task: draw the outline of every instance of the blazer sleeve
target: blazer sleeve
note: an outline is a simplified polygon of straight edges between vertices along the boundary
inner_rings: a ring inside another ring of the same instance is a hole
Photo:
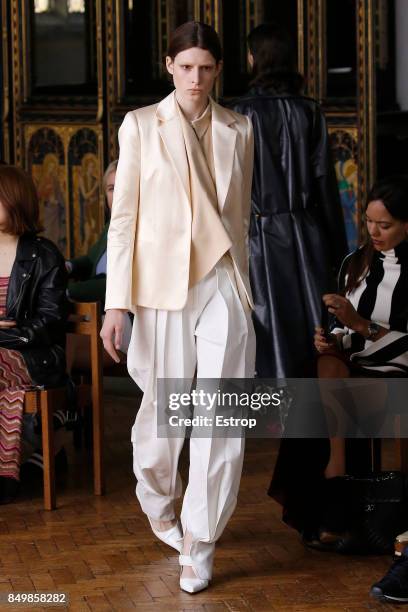
[[[135,112],[128,112],[119,130],[119,142],[120,152],[116,175],[111,218],[108,234],[107,249],[107,271],[105,309],[117,309],[132,310],[132,291],[133,257],[139,201],[140,163],[140,139],[137,118]]]
[[[335,172],[333,164],[326,122],[324,116],[319,107],[315,107],[312,162],[315,186],[315,192],[319,208],[320,217],[327,239],[330,255],[330,263],[334,271],[337,272],[343,259],[348,251],[344,220]]]

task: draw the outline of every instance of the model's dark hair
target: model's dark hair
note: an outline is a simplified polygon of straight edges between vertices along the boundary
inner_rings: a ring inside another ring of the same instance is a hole
[[[303,88],[304,80],[301,74],[297,72],[295,54],[291,39],[287,31],[280,25],[276,23],[260,24],[250,32],[247,39],[250,52],[254,60],[251,85],[274,89],[278,93],[299,94]]]
[[[189,21],[179,26],[171,35],[166,55],[171,57],[173,61],[177,54],[193,47],[197,47],[209,51],[213,56],[217,64],[222,60],[222,49],[219,37],[216,31],[211,26],[201,22],[193,21]]]
[[[374,201],[380,200],[391,216],[395,219],[404,222],[408,222],[408,176],[404,175],[397,175],[384,178],[375,183],[368,195],[364,210],[366,211],[369,204]],[[375,250],[370,239],[352,256],[348,269],[348,276],[344,291],[345,293],[350,292],[357,288],[370,269]]]
[[[22,169],[11,165],[0,165],[0,201],[6,212],[7,218],[3,231],[15,235],[21,235],[27,233],[36,233],[42,230],[39,219],[39,204],[36,189],[33,181],[29,174]]]

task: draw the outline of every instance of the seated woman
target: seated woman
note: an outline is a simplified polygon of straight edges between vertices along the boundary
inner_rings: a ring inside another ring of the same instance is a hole
[[[339,277],[339,294],[324,294],[323,301],[337,321],[327,338],[322,327],[316,328],[314,340],[319,356],[317,363],[318,378],[346,378],[350,376],[376,377],[405,376],[408,372],[408,177],[397,176],[380,180],[370,191],[365,212],[369,238],[363,246],[344,260]],[[336,512],[334,500],[345,496],[341,494],[343,479],[338,478],[346,474],[345,438],[336,437],[329,440],[322,439],[298,441],[292,440],[291,456],[280,457],[269,493],[284,505],[284,520],[302,532],[307,543],[315,542],[316,538],[321,542],[332,542],[333,532],[342,521],[339,503]],[[365,440],[350,440],[358,454],[365,445]],[[356,456],[353,456],[354,469]]]
[[[325,294],[323,300],[328,309],[337,319],[329,338],[325,337],[323,328],[316,328],[315,346],[320,354],[318,361],[318,378],[345,378],[353,374],[369,376],[388,376],[397,373],[405,376],[408,372],[408,277],[406,272],[408,263],[408,176],[385,178],[378,182],[370,192],[365,213],[369,238],[365,245],[344,260],[340,274],[340,286],[342,294]],[[326,479],[345,475],[345,456],[344,439],[331,439],[330,459],[325,469]]]
[[[25,392],[36,385],[57,386],[65,383],[65,331],[67,312],[66,290],[67,282],[64,260],[56,246],[48,240],[37,235],[40,230],[38,200],[33,181],[25,171],[12,166],[0,166],[0,503],[9,502],[15,495],[18,488],[24,401]]]
[[[69,260],[65,264],[69,275],[73,280],[69,280],[68,291],[68,296],[71,300],[81,302],[91,302],[100,301],[104,306],[106,286],[106,260],[107,236],[109,225],[109,220],[103,229],[99,238],[86,255]],[[67,358],[69,372],[73,368],[86,369],[90,368],[89,345],[88,338],[68,335]],[[113,160],[106,169],[102,182],[108,211],[111,212],[118,160]],[[130,339],[132,326],[130,317],[126,317],[122,343],[120,348],[121,360],[124,361]],[[104,366],[110,366],[115,363],[105,351],[103,357]]]

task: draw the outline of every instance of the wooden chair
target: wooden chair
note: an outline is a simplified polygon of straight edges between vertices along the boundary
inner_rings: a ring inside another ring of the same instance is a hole
[[[44,501],[44,509],[49,510],[56,508],[55,477],[53,412],[58,408],[63,407],[66,403],[66,388],[57,388],[55,389],[33,390],[25,393],[24,414],[35,414],[40,413],[41,417],[42,433],[43,475]]]
[[[81,384],[78,389],[79,403],[83,403],[83,397],[90,396],[92,404],[93,426],[93,456],[94,478],[94,495],[102,495],[104,491],[103,440],[104,421],[103,416],[103,394],[102,345],[99,335],[101,324],[101,318],[100,303],[74,303],[74,313],[70,316],[67,326],[67,332],[89,336],[90,340],[91,368],[91,385]],[[25,394],[25,401],[24,412],[32,414],[37,413],[41,414],[44,478],[44,509],[51,510],[56,507],[54,449],[53,413],[67,404],[66,387],[51,389],[41,389],[30,391]]]

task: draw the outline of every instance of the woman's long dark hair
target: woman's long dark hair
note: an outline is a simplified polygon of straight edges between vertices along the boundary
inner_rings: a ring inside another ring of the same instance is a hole
[[[278,93],[300,94],[305,81],[302,76],[297,70],[294,50],[290,36],[283,27],[275,23],[260,24],[250,32],[247,39],[250,52],[254,59],[251,85],[274,89]]]
[[[365,207],[365,212],[370,202],[380,200],[389,213],[393,218],[404,222],[408,222],[408,176],[404,175],[395,175],[379,180],[372,188],[368,196]],[[375,251],[371,240],[370,239],[352,256],[348,270],[348,276],[344,291],[346,293],[350,292],[358,287],[370,268]]]

